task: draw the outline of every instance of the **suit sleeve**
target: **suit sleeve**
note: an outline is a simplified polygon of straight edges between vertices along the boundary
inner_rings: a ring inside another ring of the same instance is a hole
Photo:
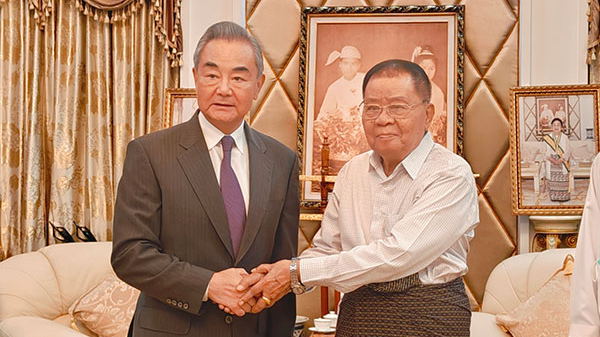
[[[135,140],[129,143],[122,176],[119,185],[115,207],[114,222],[113,250],[111,257],[111,264],[118,277],[130,285],[172,307],[197,315],[203,303],[201,299],[214,272],[191,264],[169,254],[163,253],[159,236],[161,229],[161,189],[147,154],[139,140]]]
[[[286,197],[282,211],[276,235],[274,249],[271,258],[271,262],[275,262],[284,259],[289,259],[297,255],[298,243],[299,202],[299,194],[298,163],[297,156],[294,155],[293,162],[289,175]],[[287,336],[291,335],[295,322],[296,310],[295,295],[290,292],[269,309],[269,321],[268,336]]]

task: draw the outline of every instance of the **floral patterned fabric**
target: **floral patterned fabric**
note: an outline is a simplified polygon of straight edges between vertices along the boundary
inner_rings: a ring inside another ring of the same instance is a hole
[[[111,274],[104,281],[77,300],[69,309],[69,313],[78,321],[83,323],[89,330],[95,333],[100,337],[123,337],[127,336],[129,325],[133,316],[139,295],[139,291],[120,280],[115,275]]]
[[[111,240],[113,209],[117,185],[120,178],[127,144],[132,139],[161,128],[165,88],[179,86],[179,68],[172,66],[163,44],[155,35],[156,22],[152,4],[148,1],[136,2],[137,10],[125,20],[106,22],[82,13],[74,1],[54,1],[43,31],[39,26],[26,1],[0,2],[0,132],[0,256],[6,257],[38,249],[53,241],[52,232],[47,230],[48,222],[65,227],[74,235],[73,221],[88,227],[99,241]]]
[[[496,316],[496,323],[505,329],[514,337],[536,337],[540,336],[551,337],[567,337],[569,329],[569,312],[570,290],[570,282],[572,269],[573,257],[569,254],[565,259],[564,267],[560,270],[530,298],[512,311],[510,313]]]

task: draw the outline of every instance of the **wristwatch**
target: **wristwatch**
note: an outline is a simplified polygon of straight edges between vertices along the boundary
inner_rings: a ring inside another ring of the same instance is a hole
[[[302,284],[298,278],[298,265],[297,263],[298,259],[297,257],[293,257],[292,259],[291,257],[290,268],[290,279],[291,279],[290,283],[291,289],[294,294],[298,295],[302,294],[306,292],[306,287]]]

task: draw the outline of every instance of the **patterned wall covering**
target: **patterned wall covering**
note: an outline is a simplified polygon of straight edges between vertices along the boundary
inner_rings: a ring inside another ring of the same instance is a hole
[[[259,41],[264,49],[266,82],[251,112],[251,124],[257,129],[271,135],[294,150],[296,146],[296,119],[298,99],[298,82],[300,13],[302,6],[368,6],[465,4],[465,37],[466,43],[464,77],[465,112],[464,117],[464,154],[474,171],[480,175],[477,181],[480,190],[479,201],[481,222],[476,231],[468,261],[470,271],[465,277],[473,308],[477,308],[482,299],[486,281],[492,269],[502,260],[516,253],[517,218],[511,214],[509,147],[509,88],[518,84],[518,0],[464,0],[460,1],[424,0],[248,0],[246,4],[247,14],[247,28]],[[302,222],[300,230],[300,250],[306,249],[318,227],[318,222]]]

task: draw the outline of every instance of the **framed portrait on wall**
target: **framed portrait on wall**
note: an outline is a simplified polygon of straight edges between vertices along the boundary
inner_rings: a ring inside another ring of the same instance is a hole
[[[163,128],[167,128],[179,124],[188,120],[191,118],[198,108],[198,105],[196,96],[196,92],[194,88],[165,88],[165,107],[163,113]]]
[[[573,85],[565,86],[515,87],[510,89],[511,101],[511,136],[510,140],[511,152],[511,169],[513,214],[541,214],[546,215],[581,214],[589,184],[592,160],[599,151],[598,104],[600,85]]]
[[[298,151],[304,176],[320,175],[322,166],[321,147],[327,143],[329,147],[329,173],[335,176],[344,164],[353,157],[370,149],[363,132],[360,105],[362,101],[362,83],[366,72],[375,65],[388,59],[399,59],[411,61],[421,66],[429,77],[432,87],[431,103],[435,106],[435,114],[429,131],[436,142],[462,156],[462,126],[463,110],[462,73],[464,58],[464,7],[457,5],[447,6],[338,7],[305,7],[302,12],[301,25],[299,101],[298,116]],[[313,181],[306,181],[301,184],[301,200],[304,207],[318,206],[319,185]]]

